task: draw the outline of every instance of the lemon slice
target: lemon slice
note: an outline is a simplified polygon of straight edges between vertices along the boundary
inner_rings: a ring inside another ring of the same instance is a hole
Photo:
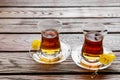
[[[111,52],[107,54],[104,54],[100,55],[100,61],[102,64],[106,64],[105,65],[110,63],[114,61],[113,60],[117,57]]]
[[[31,43],[32,49],[36,50],[40,47],[41,43],[41,40],[35,39],[34,41],[33,39],[32,45]]]

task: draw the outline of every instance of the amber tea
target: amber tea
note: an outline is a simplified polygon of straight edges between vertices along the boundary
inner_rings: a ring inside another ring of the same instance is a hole
[[[82,49],[82,55],[84,59],[90,62],[94,62],[99,60],[99,56],[103,53],[103,44],[102,46],[103,39],[103,35],[102,35],[98,32],[89,32],[85,34],[85,39]]]
[[[59,53],[60,51],[60,45],[59,36],[58,32],[54,29],[48,29],[42,32],[42,42],[40,48],[41,52],[45,55],[55,55]]]

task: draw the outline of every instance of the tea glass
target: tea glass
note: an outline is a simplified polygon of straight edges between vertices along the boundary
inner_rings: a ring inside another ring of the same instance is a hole
[[[59,33],[62,26],[62,23],[58,20],[45,20],[40,22],[39,22],[37,26],[38,26],[38,29],[41,33],[41,42],[40,46],[37,51],[33,52],[31,50],[32,54],[31,52],[32,56],[32,58],[36,61],[40,63],[48,64],[52,64],[59,63],[65,60],[69,55],[71,51],[69,45],[68,45],[60,40],[59,37]]]
[[[88,62],[95,63],[93,62],[98,62],[99,61],[99,57],[102,53],[103,55],[103,42],[104,36],[107,32],[107,30],[105,26],[99,23],[91,23],[90,25],[90,23],[86,25],[81,29],[83,29],[84,37],[84,43],[82,47],[82,51],[80,52],[83,54],[81,54],[84,59]]]

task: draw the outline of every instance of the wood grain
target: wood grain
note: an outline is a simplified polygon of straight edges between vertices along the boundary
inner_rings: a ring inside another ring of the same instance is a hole
[[[103,0],[105,1],[97,0],[33,0],[35,1],[31,0],[5,0],[0,2],[0,6],[120,6],[120,1],[118,0]]]
[[[38,39],[42,38],[40,36],[40,34],[0,34],[0,46],[1,44],[0,49],[0,51],[29,51],[31,43],[34,39]],[[75,46],[81,46],[79,45],[83,44],[83,34],[60,34],[60,39],[65,42],[69,44],[72,48],[73,49],[77,47]],[[110,48],[112,50],[120,50],[120,45],[117,44],[120,44],[120,34],[109,34],[105,36],[104,43],[105,46]]]
[[[5,80],[70,80],[68,79],[73,80],[94,80],[92,79],[91,79],[91,75],[2,75],[4,76],[0,76],[0,79]],[[99,80],[119,80],[120,75],[99,75],[94,78],[96,80],[96,79]]]
[[[85,17],[83,18],[90,17],[108,17],[106,18],[113,17],[120,17],[120,8],[118,7],[82,7],[78,8],[0,8],[0,17],[3,18],[74,18]]]
[[[119,24],[120,22],[120,18],[106,18],[100,17],[102,18],[77,18],[79,19],[75,18],[77,19],[72,18],[66,19],[62,18],[64,19],[1,19],[0,17],[0,24],[5,25],[3,24],[12,25],[36,25],[39,21],[50,20],[59,20],[64,24],[77,24],[78,23],[79,24],[86,23],[90,22],[88,23],[96,22],[96,23],[100,22],[98,23],[109,24],[107,25],[111,24],[114,25],[115,24]]]
[[[63,24],[61,29],[60,32],[82,32],[81,28],[84,24],[89,23],[100,23],[107,27],[108,32],[113,32],[115,33],[120,32],[120,25],[119,27],[120,23],[120,18],[109,18],[111,19],[102,18],[92,19],[94,18],[89,18],[87,19],[48,19],[51,20],[60,20],[62,23]],[[37,26],[38,22],[46,20],[49,20],[47,19],[0,19],[0,33],[39,33],[40,31]]]
[[[41,64],[36,62],[30,57],[29,52],[0,52],[0,66],[1,64],[0,69],[0,74],[34,74],[32,75],[37,74],[45,74],[43,75],[48,74],[46,75],[53,74],[57,74],[55,75],[62,74],[90,74],[88,75],[92,74],[93,71],[83,69],[79,67],[75,64],[71,58],[71,57],[70,55],[68,59],[63,62],[59,64],[49,65]],[[112,65],[107,68],[108,69],[100,70],[99,73],[102,74],[115,74],[113,73],[119,74],[120,72],[120,52],[115,52],[113,53],[117,56],[116,58],[112,64]]]

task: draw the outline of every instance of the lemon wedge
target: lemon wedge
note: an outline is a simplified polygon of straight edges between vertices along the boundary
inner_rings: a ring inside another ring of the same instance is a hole
[[[100,55],[100,61],[102,64],[106,64],[105,65],[110,63],[114,61],[113,60],[117,57],[111,52],[107,54],[104,54]]]
[[[34,40],[33,40],[31,45],[32,47],[32,49],[36,50],[40,47],[41,43],[41,40],[36,39]]]

